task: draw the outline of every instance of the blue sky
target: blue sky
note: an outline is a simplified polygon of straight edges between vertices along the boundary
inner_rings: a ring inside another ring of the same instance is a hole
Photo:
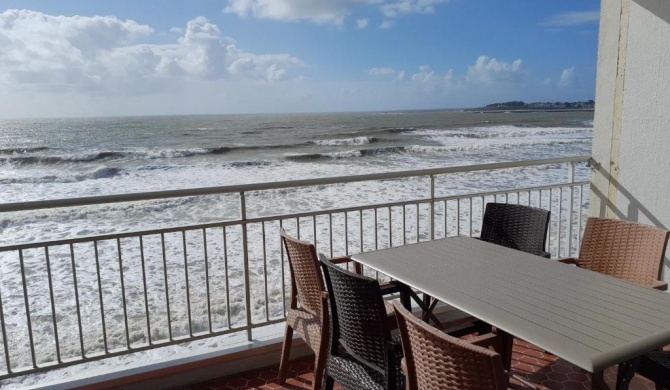
[[[473,107],[506,100],[543,101],[583,101],[594,98],[598,33],[599,1],[465,0],[241,0],[173,1],[138,0],[110,1],[76,0],[62,1],[0,0],[0,117],[129,115],[349,111],[453,108]]]

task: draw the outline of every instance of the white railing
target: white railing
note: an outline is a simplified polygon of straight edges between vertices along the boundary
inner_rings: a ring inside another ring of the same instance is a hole
[[[171,226],[129,231],[120,225],[117,233],[0,246],[0,329],[2,333],[0,357],[0,379],[113,356],[241,331],[252,341],[254,329],[283,321],[290,283],[288,269],[277,232],[281,226],[294,235],[316,243],[318,251],[335,256],[456,235],[476,235],[486,202],[522,203],[551,210],[552,214],[547,248],[555,258],[576,253],[588,204],[588,157],[577,157],[329,178],[33,202],[0,205],[0,216],[9,217],[39,210],[68,210],[121,203],[120,208],[132,216],[130,205],[181,198],[203,197],[207,215],[211,195],[236,197],[234,204],[226,197],[227,211],[236,206],[236,216],[191,225],[174,219]],[[517,183],[526,176],[530,184],[521,188],[505,188],[505,184],[489,184],[496,177]],[[463,183],[490,190],[462,191]],[[360,195],[368,188],[376,188],[372,193]],[[477,178],[485,173],[486,180]]]

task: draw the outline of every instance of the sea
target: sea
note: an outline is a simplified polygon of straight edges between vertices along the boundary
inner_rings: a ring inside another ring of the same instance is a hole
[[[409,111],[319,114],[175,116],[0,120],[0,202],[14,202],[247,183],[462,165],[490,162],[526,160],[590,154],[593,112],[522,112]]]
[[[120,117],[0,120],[0,204],[131,193],[307,179],[489,163],[591,155],[593,111],[492,112],[453,110],[411,111],[297,114]],[[224,199],[204,197],[198,200],[162,200],[142,206],[115,205],[95,208],[40,210],[29,212],[0,213],[0,246],[172,226],[234,219],[240,207]],[[425,192],[425,187],[393,183],[366,189],[358,185],[292,191],[249,199],[249,214],[255,216],[350,206],[368,202],[386,202]],[[566,175],[565,167],[551,166],[538,175],[538,170],[512,170],[503,174],[457,175],[440,183],[438,192],[443,195],[545,185]],[[24,336],[25,321],[23,294],[12,294],[21,289],[18,261],[1,258],[1,289],[8,326]],[[43,334],[50,333],[51,319],[47,289],[39,277],[44,272],[36,256],[27,281],[45,318]],[[21,387],[54,378],[46,375],[0,383],[3,388]],[[138,325],[129,324],[131,336],[143,341],[144,307],[138,308]],[[84,261],[77,272],[82,280],[88,276],[95,281],[95,265]],[[92,335],[89,343],[93,351],[102,349],[100,337]],[[125,334],[121,326],[116,335],[110,330],[108,336],[123,344]],[[55,276],[71,281],[70,269],[64,266]],[[589,169],[584,166],[577,170],[577,180],[588,179]],[[64,312],[62,335],[73,320]],[[45,356],[53,354],[50,340],[45,336]],[[91,368],[69,368],[68,374],[76,375]],[[282,305],[272,307],[272,316],[282,316]],[[165,285],[164,279],[156,279],[156,292]],[[69,347],[76,357],[79,345],[74,341]],[[94,314],[89,322],[93,333],[97,327]],[[17,361],[30,361],[27,354],[13,358]],[[281,300],[281,288],[274,285],[276,298]],[[73,298],[64,296],[59,301],[64,305]],[[97,290],[90,288],[92,300],[97,299]],[[109,289],[116,290],[118,282],[110,281]],[[275,259],[268,267],[282,267]],[[156,311],[165,310],[157,299]],[[169,324],[157,323],[156,329]],[[121,359],[118,366],[129,364]]]

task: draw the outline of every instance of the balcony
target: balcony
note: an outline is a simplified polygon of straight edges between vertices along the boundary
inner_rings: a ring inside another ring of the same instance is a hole
[[[0,327],[1,331],[0,378],[7,386],[53,384],[64,387],[96,384],[100,387],[120,385],[150,379],[170,387],[227,375],[276,363],[290,284],[288,266],[280,245],[278,231],[281,226],[295,236],[317,243],[317,250],[332,257],[456,235],[477,235],[486,202],[520,203],[551,210],[547,249],[554,258],[576,254],[584,221],[588,214],[590,169],[588,156],[306,180],[8,204],[0,205],[6,229],[24,228],[11,221],[23,221],[35,235],[23,243],[3,243],[0,253],[3,269],[0,296]],[[71,237],[54,237],[52,215],[60,221],[59,232],[82,218],[88,228],[72,232]],[[198,367],[199,375],[179,375],[181,383],[173,375]],[[457,315],[445,307],[442,316]],[[293,356],[305,355],[308,351],[299,349]],[[368,270],[368,275],[385,278]]]

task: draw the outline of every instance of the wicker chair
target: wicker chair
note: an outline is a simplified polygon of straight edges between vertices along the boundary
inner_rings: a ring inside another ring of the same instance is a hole
[[[639,365],[636,372],[654,382],[657,390],[670,389],[670,351],[655,351],[641,357]]]
[[[587,219],[580,251],[579,258],[559,259],[562,263],[574,264],[580,267],[608,275],[637,284],[662,290],[667,290],[667,283],[660,281],[663,260],[670,231],[634,222],[612,219],[591,217]]]
[[[550,254],[544,251],[550,215],[549,211],[528,206],[500,203],[487,203],[483,219],[480,240],[519,250],[544,257],[549,258]]]
[[[282,228],[280,232],[288,258],[291,277],[291,295],[290,306],[286,318],[286,327],[281,355],[278,380],[279,384],[285,384],[294,330],[299,334],[315,353],[315,365],[313,385],[313,389],[321,389],[329,339],[329,314],[324,284],[314,244],[296,239],[287,234]],[[383,294],[401,293],[401,302],[409,306],[409,300],[403,285],[398,285],[391,283],[384,283]],[[393,310],[389,303],[387,310],[391,316],[387,321],[395,328],[396,322],[393,316]],[[347,257],[329,260],[337,264],[353,261]],[[360,265],[353,263],[357,273],[361,272]]]
[[[294,239],[282,229],[280,233],[284,244],[289,262],[291,277],[291,296],[290,307],[286,317],[286,328],[281,355],[278,380],[279,384],[285,384],[292,341],[293,331],[297,332],[315,353],[315,367],[312,390],[321,390],[327,353],[329,324],[329,315],[325,290],[314,245],[307,242]]]
[[[406,376],[407,390],[492,390],[507,389],[508,378],[503,368],[503,359],[498,353],[485,347],[500,348],[499,340],[495,334],[489,334],[467,341],[456,338],[443,333],[418,319],[400,305],[394,304],[399,327],[404,355],[402,366]]]
[[[333,390],[335,380],[346,390],[400,390],[405,388],[404,377],[400,369],[400,361],[402,357],[402,349],[400,343],[392,339],[387,317],[386,306],[382,297],[379,282],[374,279],[350,272],[325,259],[322,263],[329,296],[331,315],[330,345],[326,366],[326,390]],[[342,345],[343,351],[339,350]]]

